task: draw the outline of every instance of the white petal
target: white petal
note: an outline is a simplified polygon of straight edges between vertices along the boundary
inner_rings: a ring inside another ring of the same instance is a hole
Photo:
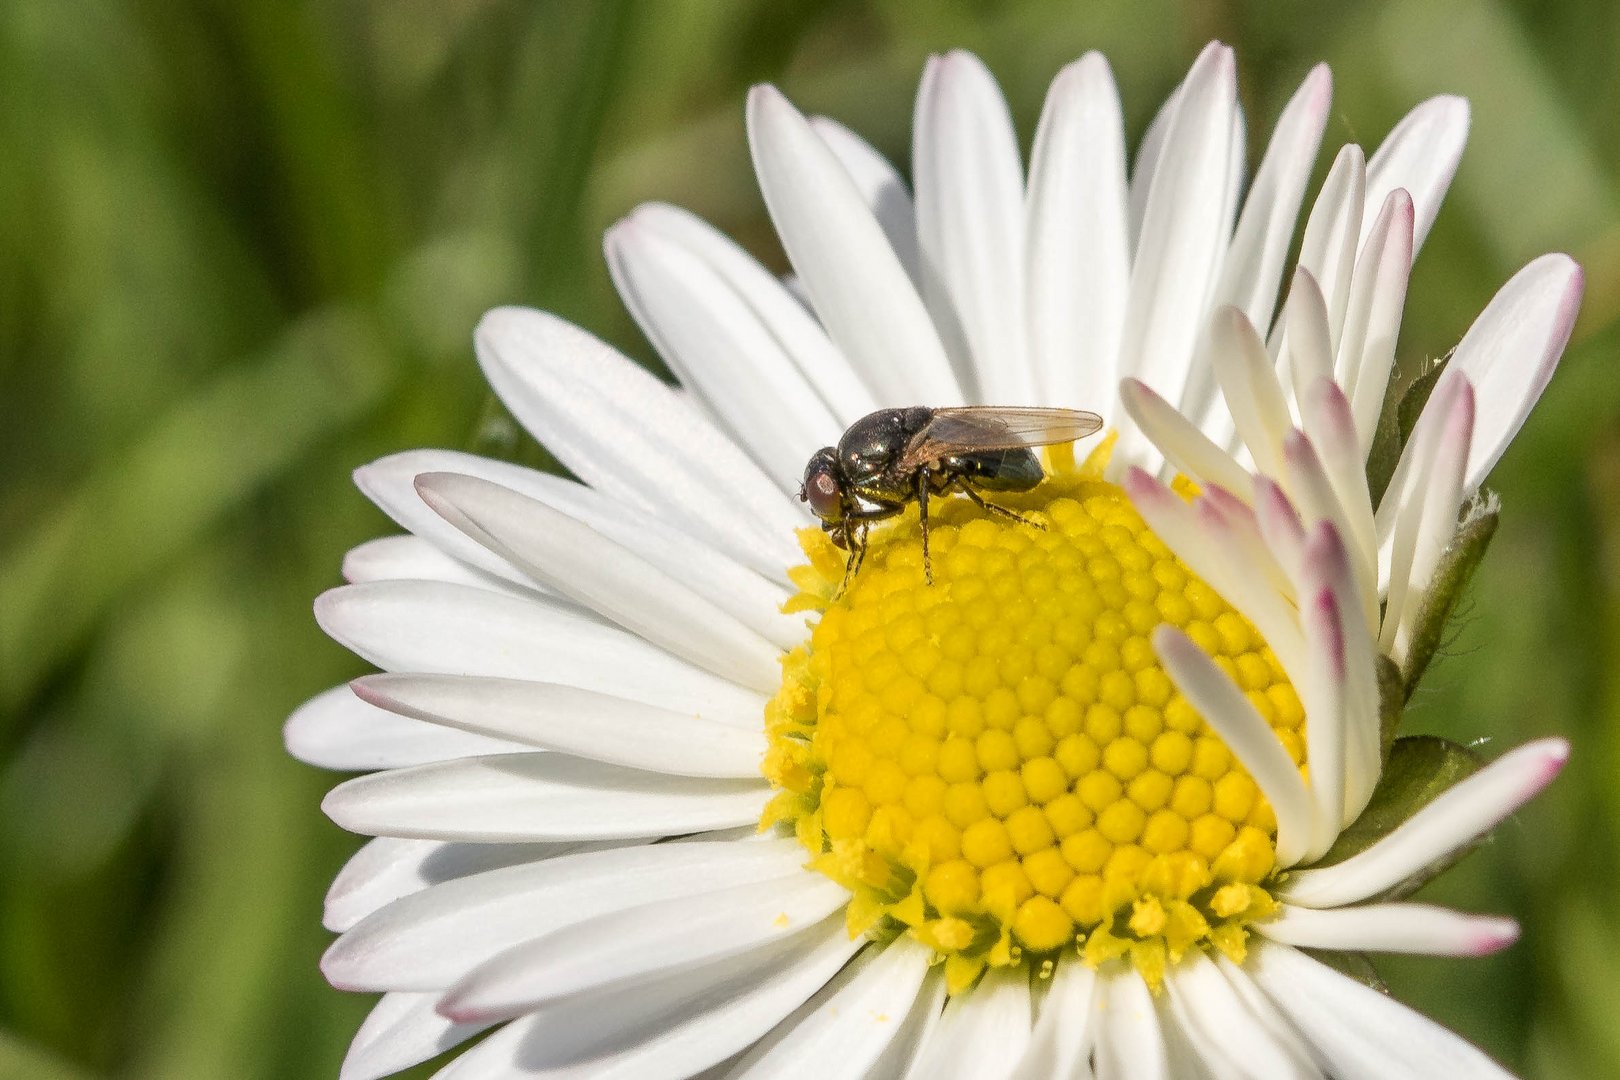
[[[1299,773],[1269,726],[1237,686],[1189,637],[1168,623],[1153,631],[1152,643],[1165,668],[1180,691],[1246,767],[1274,809],[1278,824],[1276,860],[1284,868],[1296,862],[1309,846],[1315,812]]]
[[[1308,528],[1321,523],[1329,524],[1348,543],[1355,543],[1356,533],[1350,519],[1351,512],[1344,504],[1313,442],[1298,429],[1294,429],[1283,438],[1283,476],[1288,496]],[[1357,549],[1356,556],[1359,561],[1371,564],[1372,556]],[[1371,506],[1356,508],[1370,519]],[[1371,572],[1369,568],[1369,594],[1375,601],[1376,595],[1371,586]],[[1362,599],[1361,595],[1351,594],[1359,610]],[[1353,468],[1359,466],[1352,455]]]
[[[908,275],[915,282],[921,281],[921,261],[918,249],[917,222],[912,196],[899,172],[888,159],[858,135],[837,121],[823,116],[813,116],[808,120],[811,126],[833,152],[855,183]]]
[[[408,895],[371,915],[333,943],[322,960],[322,972],[339,988],[444,990],[474,967],[516,945],[602,914],[678,897],[705,894],[741,884],[770,880],[795,872],[804,860],[804,849],[792,839],[742,843],[675,842],[579,853],[460,876]]]
[[[1304,641],[1293,609],[1268,573],[1255,574],[1256,545],[1216,506],[1204,499],[1190,505],[1142,470],[1134,468],[1126,473],[1123,485],[1135,508],[1172,551],[1231,605],[1246,615],[1273,649],[1286,672],[1304,672]]]
[[[1030,170],[1025,230],[1030,354],[1041,400],[1087,408],[1112,421],[1122,327],[1127,299],[1130,259],[1127,229],[1124,137],[1118,92],[1108,63],[1099,53],[1089,53],[1061,71],[1051,85],[1035,137]]]
[[[1362,589],[1362,608],[1369,625],[1376,625],[1377,597],[1377,544],[1373,507],[1351,404],[1332,379],[1321,379],[1304,387],[1300,402],[1303,428],[1307,432],[1348,527],[1346,538],[1355,551],[1357,583]]]
[[[1218,484],[1236,492],[1245,492],[1252,487],[1250,476],[1225,450],[1212,442],[1189,420],[1145,384],[1133,378],[1127,378],[1120,383],[1119,397],[1126,413],[1176,470],[1202,482]]]
[[[1416,531],[1403,602],[1399,602],[1392,578],[1384,630],[1394,659],[1404,662],[1414,627],[1434,571],[1457,529],[1458,511],[1464,497],[1465,471],[1475,425],[1476,399],[1473,387],[1465,376],[1459,375],[1454,407],[1442,417],[1443,424],[1437,432],[1434,452],[1427,470],[1423,511]]]
[[[1352,278],[1344,330],[1339,343],[1334,376],[1351,400],[1359,444],[1365,457],[1370,448],[1395,361],[1395,353],[1411,267],[1414,213],[1410,194],[1398,188],[1388,195],[1363,245]]]
[[[365,677],[354,683],[355,694],[380,707],[402,715],[507,740],[506,751],[539,747],[626,767],[693,777],[757,777],[766,746],[763,731],[709,721],[695,714],[683,713],[567,686],[512,680],[438,675],[384,674]]]
[[[1330,317],[1321,288],[1309,270],[1303,264],[1295,272],[1284,316],[1286,328],[1279,366],[1287,372],[1296,400],[1310,384],[1319,378],[1331,379],[1333,374],[1333,336],[1329,324]]]
[[[538,862],[598,846],[581,844],[459,844],[436,841],[380,837],[367,842],[352,856],[336,876],[325,897],[323,925],[336,933],[347,931],[364,918],[396,900],[444,882],[508,866]]]
[[[1346,631],[1341,606],[1331,590],[1321,589],[1306,594],[1301,612],[1309,653],[1308,678],[1298,687],[1308,722],[1306,726],[1307,758],[1310,764],[1309,791],[1316,808],[1312,840],[1303,857],[1307,862],[1322,856],[1337,838],[1344,817],[1347,746],[1345,644]]]
[[[283,736],[288,753],[305,763],[335,770],[354,771],[396,768],[483,754],[504,753],[524,748],[507,740],[447,728],[396,715],[357,698],[347,686],[339,686],[318,695],[295,710],[284,725]]]
[[[1217,1080],[1249,1080],[1263,1076],[1267,1080],[1310,1080],[1321,1076],[1297,1035],[1288,1035],[1261,1020],[1233,991],[1223,974],[1202,950],[1194,949],[1166,972],[1165,986],[1169,1009],[1205,1070]]]
[[[1331,372],[1331,349],[1337,344],[1342,330],[1356,255],[1362,244],[1361,229],[1367,186],[1366,163],[1360,147],[1350,144],[1342,148],[1331,169],[1308,219],[1301,245],[1298,267],[1309,273],[1320,286],[1329,328],[1329,368]]]
[[[1254,480],[1256,520],[1267,547],[1286,574],[1292,579],[1299,580],[1303,562],[1306,534],[1300,515],[1278,483],[1266,476],[1256,476]]]
[[[1244,1008],[1278,1040],[1302,1049],[1318,1068],[1322,1064],[1310,1045],[1284,1016],[1244,968],[1219,952],[1211,952],[1210,956],[1225,979],[1232,995],[1242,1002]]]
[[[1467,467],[1466,490],[1473,491],[1481,484],[1521,426],[1550,379],[1573,328],[1584,286],[1582,269],[1566,255],[1550,253],[1531,262],[1503,286],[1458,345],[1449,367],[1466,374],[1478,391],[1478,418]]]
[[[675,835],[738,826],[757,820],[771,793],[763,781],[695,779],[625,769],[556,753],[540,752],[472,758],[368,775],[340,784],[326,795],[322,808],[339,826],[361,834],[489,842],[590,840]]]
[[[1224,538],[1221,546],[1230,548],[1251,573],[1263,577],[1282,598],[1290,603],[1297,602],[1297,581],[1284,568],[1262,532],[1254,509],[1243,499],[1218,484],[1206,484],[1197,500],[1198,514],[1218,519]]]
[[[784,492],[796,489],[806,459],[841,427],[807,379],[744,300],[703,259],[642,225],[634,214],[611,227],[603,240],[607,261],[617,289],[642,330],[686,387],[697,393]]]
[[[1290,947],[1267,946],[1254,949],[1248,968],[1260,986],[1312,1046],[1330,1074],[1342,1080],[1431,1080],[1436,1077],[1459,1080],[1511,1080],[1511,1076],[1465,1041],[1376,990],[1367,987]]]
[[[568,998],[507,1026],[464,1056],[438,1077],[522,1076],[566,1080],[675,1080],[699,1073],[751,1044],[824,984],[863,943],[845,933],[841,919],[831,919],[775,948],[646,981],[632,993],[605,992]]]
[[[796,869],[792,875],[692,896],[667,899],[591,918],[509,949],[472,970],[447,994],[439,1007],[444,1014],[463,1022],[514,1017],[535,1006],[576,994],[628,983],[664,971],[725,959],[779,942],[817,923],[848,902],[849,892],[817,872]]]
[[[901,405],[921,401],[941,405],[962,404],[963,394],[923,303],[856,185],[837,158],[796,109],[772,86],[755,86],[748,99],[748,130],[755,168],[766,204],[787,252],[829,334],[856,368],[866,374],[881,405]]]
[[[1097,1080],[1172,1080],[1165,1042],[1150,990],[1134,970],[1128,968],[1100,979],[1100,993],[1096,994],[1092,1023],[1098,1026],[1094,1056]]]
[[[1325,63],[1315,66],[1283,111],[1242,209],[1210,303],[1235,306],[1256,326],[1269,326],[1275,309],[1285,258],[1293,237],[1302,200],[1321,141],[1332,94],[1331,74]],[[1208,364],[1195,362],[1183,400],[1183,410],[1218,441],[1225,441],[1231,432],[1230,417],[1219,407],[1213,373]],[[1240,170],[1245,160],[1241,143],[1234,150],[1233,166]]]
[[[1017,141],[1005,100],[987,68],[972,54],[955,50],[930,61],[919,88],[914,126],[913,173],[925,297],[939,327],[958,327],[970,367],[957,370],[971,397],[992,403],[1021,403],[1034,400],[1035,388],[1028,357],[1025,322],[1023,180]]]
[[[478,478],[454,473],[430,473],[417,478],[417,487],[425,501],[446,519],[535,578],[647,640],[719,676],[768,694],[780,684],[779,651],[764,639],[670,575],[576,519],[510,489]]]
[[[1568,742],[1552,738],[1529,743],[1510,752],[1438,796],[1392,832],[1359,854],[1335,865],[1296,872],[1282,888],[1282,896],[1291,904],[1325,908],[1354,903],[1389,889],[1479,837],[1538,794],[1557,775],[1569,757]]]
[[[1144,133],[1131,166],[1127,199],[1127,220],[1130,245],[1134,252],[1139,240],[1149,194],[1151,190],[1158,162],[1186,80],[1185,79],[1170,92],[1155,114]]]
[[[1234,233],[1213,302],[1234,305],[1256,326],[1269,326],[1275,308],[1286,255],[1293,237],[1304,193],[1317,155],[1332,99],[1332,76],[1325,63],[1313,68],[1281,114]]]
[[[1210,321],[1208,358],[1241,442],[1259,471],[1274,475],[1281,474],[1281,443],[1292,422],[1287,401],[1265,344],[1254,325],[1238,310],[1229,306],[1217,309]]]
[[[1237,107],[1235,66],[1230,48],[1216,43],[1205,48],[1186,79],[1154,173],[1133,267],[1121,351],[1126,363],[1121,374],[1137,376],[1167,399],[1179,403],[1185,390],[1197,337],[1203,328],[1214,281],[1230,234],[1225,194],[1230,172],[1231,132]],[[1134,463],[1141,444],[1132,429],[1123,429],[1114,456],[1120,470]]]
[[[1093,999],[1097,992],[1098,981],[1094,970],[1076,956],[1061,960],[1041,1003],[1029,1045],[1014,1076],[1018,1080],[1048,1080],[1090,1074],[1088,1060],[1095,1034],[1092,1030]]]
[[[1430,905],[1411,903],[1386,903],[1321,910],[1284,904],[1276,917],[1253,925],[1257,932],[1288,945],[1317,949],[1478,957],[1492,954],[1512,944],[1520,936],[1517,924],[1512,919],[1465,914]]]
[[[347,552],[343,561],[343,577],[350,583],[390,580],[436,580],[505,592],[520,596],[547,592],[527,582],[520,584],[478,569],[451,556],[429,541],[414,535],[383,536],[363,543]]]
[[[1448,371],[1442,376],[1409,440],[1390,485],[1396,513],[1374,524],[1389,531],[1388,594],[1379,644],[1399,662],[1405,654],[1403,629],[1409,628],[1435,562],[1454,534],[1463,493],[1464,471],[1471,442],[1476,410],[1474,389],[1465,375]]]
[[[1308,721],[1307,750],[1313,781],[1338,791],[1318,798],[1330,845],[1341,827],[1358,817],[1370,799],[1382,768],[1381,710],[1372,627],[1357,608],[1358,593],[1344,540],[1333,526],[1323,522],[1310,531],[1302,553],[1300,577],[1307,634],[1313,639],[1315,664],[1301,688],[1308,698],[1306,717],[1324,717],[1321,725]],[[1341,772],[1337,781],[1329,777],[1334,761]],[[1339,753],[1329,750],[1336,743]]]
[[[357,471],[356,475],[373,500],[408,511],[412,528],[426,527],[436,543],[454,543],[501,567],[511,578],[550,596],[557,595],[451,525],[424,503],[414,484],[419,474],[448,471],[481,478],[521,493],[582,522],[675,577],[776,644],[788,649],[804,639],[803,617],[791,618],[776,610],[792,595],[783,585],[786,564],[777,566],[765,577],[707,543],[632,504],[616,500],[575,481],[512,464],[447,450],[413,450],[385,457]]]
[[[1009,970],[992,968],[970,992],[952,997],[917,1060],[907,1075],[907,1080],[954,1080],[997,1080],[1011,1076],[1030,1038],[1032,1009],[1027,973],[1016,967]]]
[[[452,452],[417,451],[383,458],[355,469],[353,479],[360,491],[395,522],[438,551],[449,561],[464,565],[483,579],[455,582],[488,588],[487,580],[503,581],[518,587],[515,592],[553,595],[544,586],[532,581],[497,555],[468,538],[435,514],[423,503],[411,483],[417,470],[407,473],[404,468],[416,463],[416,457],[431,457]],[[356,583],[375,580],[429,580],[456,581],[452,574],[363,574],[348,579]],[[505,464],[467,454],[453,454],[453,459],[470,466],[462,471],[473,471]]]
[[[878,407],[869,385],[830,339],[800,297],[790,290],[796,279],[781,281],[726,235],[693,214],[668,204],[652,203],[639,205],[633,216],[637,226],[680,247],[704,261],[736,295],[813,386],[844,427]],[[825,128],[818,128],[824,139],[828,136]]]
[[[930,968],[911,1008],[900,1023],[900,1029],[866,1075],[871,1078],[903,1077],[909,1072],[924,1050],[941,1016],[946,998],[945,980],[941,968],[937,965]]]
[[[790,535],[805,520],[745,453],[670,388],[590,334],[550,314],[519,308],[499,308],[484,315],[474,339],[486,379],[523,424],[579,478],[610,496],[635,503],[769,573],[799,561]]]
[[[377,1080],[430,1059],[460,1044],[486,1028],[488,1024],[457,1024],[438,1015],[435,1008],[439,996],[436,992],[422,993],[394,992],[383,996],[360,1027],[342,1064],[338,1080]]]
[[[814,997],[752,1048],[727,1076],[755,1080],[835,1080],[864,1078],[896,1037],[912,1010],[928,970],[932,953],[926,948],[902,937],[886,945],[869,948]]]
[[[315,600],[316,619],[329,635],[384,670],[447,674],[466,674],[556,682],[744,724],[761,716],[766,697],[696,668],[623,631],[543,605],[467,587],[434,582],[379,582],[330,590]]]
[[[1382,205],[1390,192],[1398,188],[1409,191],[1415,208],[1413,257],[1422,246],[1452,180],[1466,142],[1470,120],[1467,100],[1444,94],[1424,102],[1407,114],[1390,132],[1367,165],[1366,200],[1368,205]],[[1372,222],[1364,221],[1362,240]]]

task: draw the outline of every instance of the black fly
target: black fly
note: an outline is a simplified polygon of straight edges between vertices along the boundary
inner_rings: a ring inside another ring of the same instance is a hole
[[[974,406],[936,409],[920,406],[875,411],[852,424],[836,445],[817,450],[807,465],[800,493],[836,545],[850,551],[843,587],[854,578],[864,558],[869,523],[900,514],[913,499],[919,504],[925,578],[932,583],[928,541],[928,497],[958,490],[987,510],[1039,526],[1011,510],[985,501],[979,490],[1021,492],[1033,489],[1044,476],[1033,448],[1077,440],[1099,431],[1104,421],[1093,412],[1056,408]]]

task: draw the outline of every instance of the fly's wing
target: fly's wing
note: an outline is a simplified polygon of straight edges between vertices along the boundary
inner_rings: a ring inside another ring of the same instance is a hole
[[[914,436],[904,450],[898,466],[903,469],[915,468],[942,457],[988,451],[1029,448],[1074,441],[1090,435],[1101,429],[1104,420],[1098,415],[1087,411],[1057,408],[972,406],[936,409],[925,427]]]

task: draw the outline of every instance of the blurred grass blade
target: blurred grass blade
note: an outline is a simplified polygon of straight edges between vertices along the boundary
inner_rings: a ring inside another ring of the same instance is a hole
[[[351,312],[334,311],[302,321],[260,362],[231,372],[165,415],[129,449],[104,459],[93,473],[0,555],[0,705],[0,717],[14,713],[123,592],[166,561],[178,557],[225,514],[295,464],[303,454],[371,409],[381,397],[391,373],[375,328]]]

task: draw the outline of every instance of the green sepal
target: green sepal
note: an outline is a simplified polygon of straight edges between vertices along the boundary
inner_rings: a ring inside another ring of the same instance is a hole
[[[1388,987],[1376,969],[1372,960],[1366,953],[1334,950],[1304,949],[1307,954],[1335,970],[1380,993],[1389,993]]]
[[[1408,696],[1405,681],[1399,668],[1392,659],[1378,652],[1375,662],[1379,700],[1381,758],[1387,767]]]
[[[1435,798],[1479,769],[1482,762],[1471,750],[1448,740],[1426,735],[1395,739],[1378,783],[1365,810],[1341,834],[1315,867],[1334,865],[1364,851],[1396,829]],[[1448,855],[1377,898],[1396,899],[1409,895],[1470,850],[1472,846]]]
[[[1421,604],[1409,644],[1404,674],[1406,698],[1410,697],[1441,644],[1446,627],[1475,571],[1482,559],[1497,529],[1499,513],[1495,505],[1487,503],[1478,511],[1470,514],[1459,527],[1439,562]]]
[[[1421,413],[1447,364],[1449,357],[1440,360],[1416,378],[1398,398],[1386,403],[1379,416],[1367,462],[1367,479],[1374,506],[1381,502],[1402,452]]]

